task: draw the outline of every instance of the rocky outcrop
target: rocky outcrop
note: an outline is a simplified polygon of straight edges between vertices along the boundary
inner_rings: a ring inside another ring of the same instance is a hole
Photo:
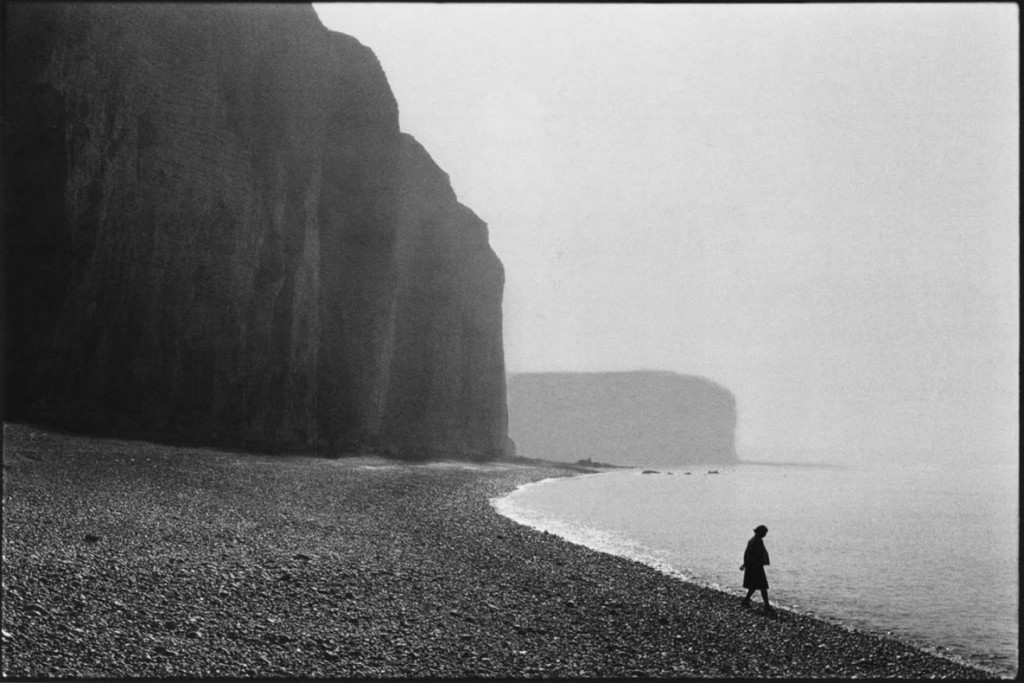
[[[414,140],[399,131],[397,106],[377,58],[354,38],[325,30],[309,5],[23,4],[7,4],[4,95],[5,227],[5,419],[43,422],[77,430],[251,448],[374,451],[416,456],[443,454],[483,458],[502,454],[507,436],[501,332],[502,266],[487,243],[487,226],[457,200],[445,175]]]
[[[617,465],[657,466],[668,467],[703,462],[736,462],[735,435],[737,416],[735,399],[730,391],[705,378],[666,372],[637,371],[600,373],[529,373],[508,375],[509,432],[520,455],[566,461],[588,458]]]

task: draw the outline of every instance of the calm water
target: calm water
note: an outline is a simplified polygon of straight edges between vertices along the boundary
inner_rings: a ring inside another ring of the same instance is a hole
[[[906,641],[989,668],[1003,675],[1015,674],[1018,664],[1018,469],[1014,466],[900,466],[882,465],[836,468],[805,466],[742,465],[717,468],[720,474],[709,474],[707,466],[665,474],[641,474],[636,469],[532,483],[493,503],[500,512],[514,519],[596,549],[631,557],[697,582],[742,594],[742,552],[757,523],[770,527],[765,542],[773,561],[768,570],[772,602],[876,632],[889,632]]]

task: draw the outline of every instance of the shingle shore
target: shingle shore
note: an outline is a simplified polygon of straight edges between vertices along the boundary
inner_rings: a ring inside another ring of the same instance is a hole
[[[782,610],[774,619],[740,607],[734,596],[679,581],[638,563],[586,549],[514,523],[493,511],[488,500],[526,482],[569,473],[565,469],[540,465],[401,464],[377,458],[270,457],[55,434],[24,425],[5,425],[3,560],[3,675],[13,679],[56,677],[246,677],[453,676],[922,677],[991,678],[991,674],[922,652],[909,646]]]

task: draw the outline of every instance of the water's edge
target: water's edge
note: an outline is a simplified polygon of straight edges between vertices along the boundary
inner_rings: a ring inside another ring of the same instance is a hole
[[[514,504],[514,497],[524,490],[582,476],[599,476],[610,472],[594,472],[547,478],[521,485],[505,495],[489,499],[490,506],[499,514],[525,527],[539,531],[545,531],[569,543],[607,554],[639,562],[677,580],[732,596],[739,597],[745,594],[742,589],[730,589],[713,582],[702,581],[676,569],[645,550],[641,544],[617,536],[611,543],[612,535],[597,531],[588,537],[580,529],[556,523],[540,524],[518,514]],[[986,663],[950,653],[941,646],[883,632],[864,628],[847,623],[841,619],[788,605],[773,598],[772,603],[775,608],[831,624],[850,631],[856,631],[884,639],[896,640],[921,651],[949,661],[983,670],[1000,679],[1014,679],[1015,674],[997,669]]]

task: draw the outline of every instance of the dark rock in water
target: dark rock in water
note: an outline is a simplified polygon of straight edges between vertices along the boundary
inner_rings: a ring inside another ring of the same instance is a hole
[[[647,469],[640,472],[643,474],[657,474],[661,473],[656,470],[651,470]]]
[[[487,458],[503,454],[508,446],[501,325],[502,265],[489,247],[486,225],[458,201],[445,175],[415,140],[399,131],[397,105],[375,54],[352,37],[326,31],[309,5],[13,3],[6,7],[4,102],[5,358],[4,417],[90,432],[255,449],[310,449]]]
[[[735,462],[736,400],[730,391],[705,378],[665,372],[638,371],[601,373],[539,373],[509,374],[508,381],[509,430],[520,455],[575,462],[584,454],[607,463],[669,467],[698,462]]]

